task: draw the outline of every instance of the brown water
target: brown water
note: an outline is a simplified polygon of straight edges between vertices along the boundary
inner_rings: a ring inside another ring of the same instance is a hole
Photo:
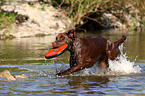
[[[52,60],[45,60],[44,56],[50,47],[51,49],[51,45],[53,38],[53,36],[25,38],[8,40],[0,40],[0,72],[5,70],[9,70],[12,75],[24,74],[29,77],[25,79],[18,79],[15,81],[0,81],[0,94],[5,96],[10,95],[38,95],[51,95],[55,96],[63,95],[61,96],[73,95],[78,96],[90,95],[94,96],[99,95],[101,96],[106,95],[121,95],[119,96],[126,95],[133,95],[133,96],[137,95],[144,96],[145,94],[145,37],[145,33],[129,32],[125,35],[127,35],[127,40],[124,45],[123,49],[123,53],[126,53],[125,58],[120,59],[120,62],[116,61],[115,63],[110,63],[114,66],[110,69],[114,70],[113,69],[116,64],[119,67],[114,69],[118,71],[114,73],[110,72],[107,74],[96,73],[95,69],[84,70],[77,74],[72,76],[72,75],[64,77],[56,77],[55,74],[61,70],[63,70],[70,65],[68,63],[69,57],[69,53],[67,52],[56,58]],[[78,35],[83,37],[98,36],[104,37],[112,41],[118,40],[122,36],[113,32],[104,32],[102,33],[93,33],[89,34],[79,33]],[[136,67],[137,68],[141,68],[141,70],[137,71]],[[119,33],[123,35],[123,32]],[[130,65],[127,68],[126,65]]]

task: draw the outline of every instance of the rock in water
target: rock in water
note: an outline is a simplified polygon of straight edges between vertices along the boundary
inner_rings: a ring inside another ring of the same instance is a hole
[[[15,75],[15,78],[21,78],[22,79],[27,78],[27,76],[23,74],[19,75]]]
[[[4,71],[0,73],[0,78],[6,78],[8,80],[16,80],[11,74],[11,73],[7,70]]]

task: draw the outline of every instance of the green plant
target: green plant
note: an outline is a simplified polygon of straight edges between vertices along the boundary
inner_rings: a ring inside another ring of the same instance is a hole
[[[1,12],[0,15],[0,29],[6,28],[10,27],[12,23],[15,23],[15,13],[9,12]]]
[[[0,0],[0,7],[3,5],[5,4],[6,0]],[[1,9],[2,8],[0,8],[0,9]]]
[[[69,6],[67,10],[66,9],[67,15],[71,20],[73,24],[73,27],[76,25],[80,24],[83,17],[84,16],[88,13],[91,12],[97,11],[98,6],[101,1],[102,0],[65,0],[64,2],[69,5]]]

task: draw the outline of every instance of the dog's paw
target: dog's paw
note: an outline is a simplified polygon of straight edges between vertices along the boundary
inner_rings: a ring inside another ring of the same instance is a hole
[[[62,73],[60,72],[61,73],[57,73],[56,76],[62,76]]]

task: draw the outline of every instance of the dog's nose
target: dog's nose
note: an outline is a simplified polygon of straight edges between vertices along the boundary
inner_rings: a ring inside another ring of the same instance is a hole
[[[53,48],[56,48],[57,46],[56,42],[53,42],[52,45]]]

